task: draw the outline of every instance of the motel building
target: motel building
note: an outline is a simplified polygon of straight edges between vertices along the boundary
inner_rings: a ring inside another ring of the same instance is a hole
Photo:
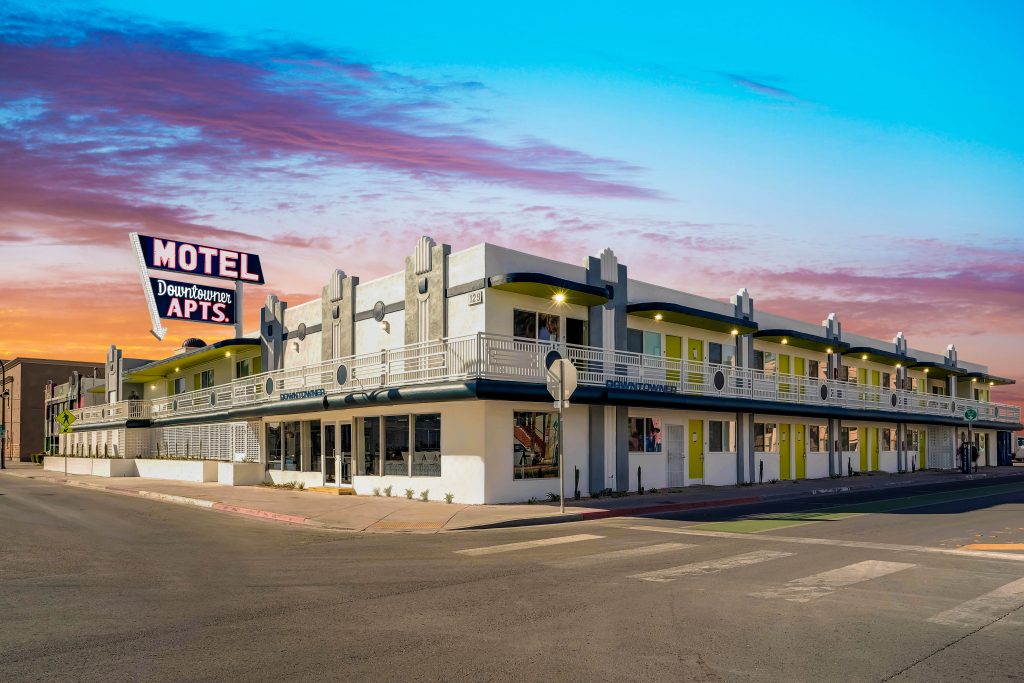
[[[846,476],[851,472],[954,468],[967,408],[978,412],[972,431],[984,465],[1009,464],[1011,431],[1022,429],[1019,408],[991,401],[993,388],[1014,381],[989,374],[986,366],[960,359],[951,344],[942,354],[911,348],[901,333],[886,342],[849,332],[833,314],[818,324],[759,311],[745,288],[726,303],[633,279],[609,248],[574,265],[485,243],[458,252],[423,236],[398,272],[368,282],[339,269],[328,276],[319,299],[287,303],[270,294],[262,308],[258,333],[209,343],[191,339],[175,355],[130,366],[115,345],[108,352],[103,404],[78,409],[72,433],[59,435],[59,455],[45,459],[48,468],[115,476],[147,476],[238,485],[268,482],[344,488],[364,496],[378,489],[429,491],[429,499],[473,503],[524,501],[558,492],[558,464],[564,447],[565,495],[573,497],[577,470],[580,493],[636,490],[639,476],[645,489]],[[546,357],[554,349],[578,371],[578,385],[560,423],[546,386]]]

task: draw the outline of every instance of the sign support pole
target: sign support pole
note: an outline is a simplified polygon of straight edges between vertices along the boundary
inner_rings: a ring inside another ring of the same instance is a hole
[[[564,363],[559,363],[559,425],[558,429],[559,445],[559,456],[560,514],[565,514],[564,493],[564,441],[565,437],[564,430],[564,412],[563,408],[565,401],[565,390]]]
[[[243,290],[243,284],[241,280],[235,280],[235,299],[234,304],[235,326],[235,336],[238,340],[244,336],[243,311],[243,300],[242,296]]]

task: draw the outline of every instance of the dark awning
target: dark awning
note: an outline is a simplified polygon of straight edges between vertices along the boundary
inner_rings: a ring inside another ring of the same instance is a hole
[[[882,349],[875,347],[860,346],[858,347],[852,347],[843,351],[843,355],[853,356],[862,360],[894,366],[903,364],[908,366],[917,362],[915,358],[906,356],[902,356],[893,351]]]
[[[987,373],[977,372],[968,372],[962,376],[988,385],[1011,385],[1017,382],[1013,379],[991,375]]]
[[[573,281],[541,273],[523,272],[516,272],[489,277],[489,286],[495,289],[558,301],[558,297],[565,297],[560,301],[586,306],[604,305],[609,299],[609,294],[606,288]]]
[[[763,341],[788,345],[809,350],[827,353],[841,351],[849,348],[849,344],[822,336],[791,329],[767,329],[755,332],[754,337]]]
[[[933,378],[946,378],[950,376],[962,376],[968,373],[964,370],[938,362],[926,361],[919,361],[908,366],[910,369],[923,370]]]
[[[732,316],[699,309],[679,304],[664,302],[642,302],[627,305],[627,314],[657,320],[662,320],[672,323],[730,334],[748,334],[754,332],[758,329],[756,322]]]

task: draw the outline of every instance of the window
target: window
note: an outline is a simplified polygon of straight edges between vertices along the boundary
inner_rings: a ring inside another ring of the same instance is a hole
[[[776,370],[777,362],[776,354],[772,352],[766,351],[754,350],[754,368],[762,371],[768,374],[774,374]]]
[[[281,436],[281,427],[280,423],[272,423],[266,425],[266,443],[267,465],[267,470],[281,470],[282,445]]]
[[[892,386],[892,375],[886,371],[881,374],[881,386],[888,389]]]
[[[235,378],[238,379],[250,376],[254,374],[258,374],[258,372],[255,368],[255,363],[253,362],[259,359],[243,359],[235,362]]]
[[[713,342],[708,342],[708,362],[714,364],[723,364],[723,349],[722,344]]]
[[[566,318],[566,342],[570,344],[581,345],[585,346],[589,343],[588,330],[588,325],[586,321],[572,318]]]
[[[827,452],[829,449],[828,434],[828,429],[826,425],[808,425],[808,439],[810,452]]]
[[[778,452],[778,432],[777,425],[773,423],[755,423],[754,430],[754,448],[755,452]]]
[[[371,475],[377,474],[377,464],[380,454],[380,419],[376,417],[370,418],[363,418],[363,470],[360,474]]]
[[[662,346],[661,333],[646,331],[643,334],[643,353],[646,355],[660,357]]]
[[[407,458],[409,449],[409,415],[392,415],[384,417],[385,447],[385,457],[383,471],[384,475],[409,476],[409,462]]]
[[[840,377],[844,379],[849,382],[856,383],[857,381],[857,368],[852,367],[848,366],[843,366],[840,373]]]
[[[909,428],[906,432],[906,448],[908,451],[917,452],[919,449],[919,434],[918,430],[911,430]]]
[[[283,452],[283,470],[288,471],[301,471],[301,422],[284,422],[281,427],[282,428]]]
[[[200,372],[194,375],[194,389],[198,391],[199,390],[210,388],[214,386],[214,371],[211,369]]]
[[[945,391],[943,387],[939,386],[931,386],[931,393],[934,395],[945,395]]]
[[[178,377],[173,380],[171,384],[171,395],[179,395],[185,392],[185,379],[182,377]]]
[[[882,451],[890,451],[895,450],[896,437],[895,436],[895,430],[887,428],[881,429]]]
[[[516,480],[539,478],[557,478],[558,474],[558,417],[556,413],[515,411],[513,415],[513,475]]]
[[[321,426],[321,422],[318,420],[309,422],[309,446],[310,460],[309,471],[314,472],[321,472],[321,437],[322,431]]]
[[[560,315],[545,313],[515,309],[513,313],[513,336],[544,341],[557,342],[561,340],[560,327]]]
[[[811,378],[819,378],[820,368],[820,362],[814,359],[810,359],[807,361],[808,377]]]
[[[633,452],[662,453],[663,443],[663,424],[661,418],[628,418],[629,442],[629,450]]]
[[[433,414],[415,415],[414,420],[415,429],[414,440],[415,448],[412,466],[412,476],[441,476],[441,421],[440,414]]]
[[[637,353],[643,353],[644,343],[644,333],[640,330],[629,328],[627,330],[627,351]]]
[[[708,425],[709,443],[709,452],[730,452],[734,450],[734,444],[732,437],[731,422],[727,421],[709,421]]]
[[[845,452],[848,451],[857,451],[859,448],[859,440],[857,427],[842,427],[841,432],[841,450]]]

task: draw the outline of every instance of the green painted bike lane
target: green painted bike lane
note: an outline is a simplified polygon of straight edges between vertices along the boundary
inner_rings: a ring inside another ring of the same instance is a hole
[[[733,520],[698,524],[688,528],[739,533],[756,533],[822,522],[833,522],[864,515],[904,510],[944,503],[970,500],[1015,492],[1023,492],[1024,488],[1019,482],[989,486],[963,491],[949,491],[849,504],[811,510],[777,513],[764,513],[748,515]]]

